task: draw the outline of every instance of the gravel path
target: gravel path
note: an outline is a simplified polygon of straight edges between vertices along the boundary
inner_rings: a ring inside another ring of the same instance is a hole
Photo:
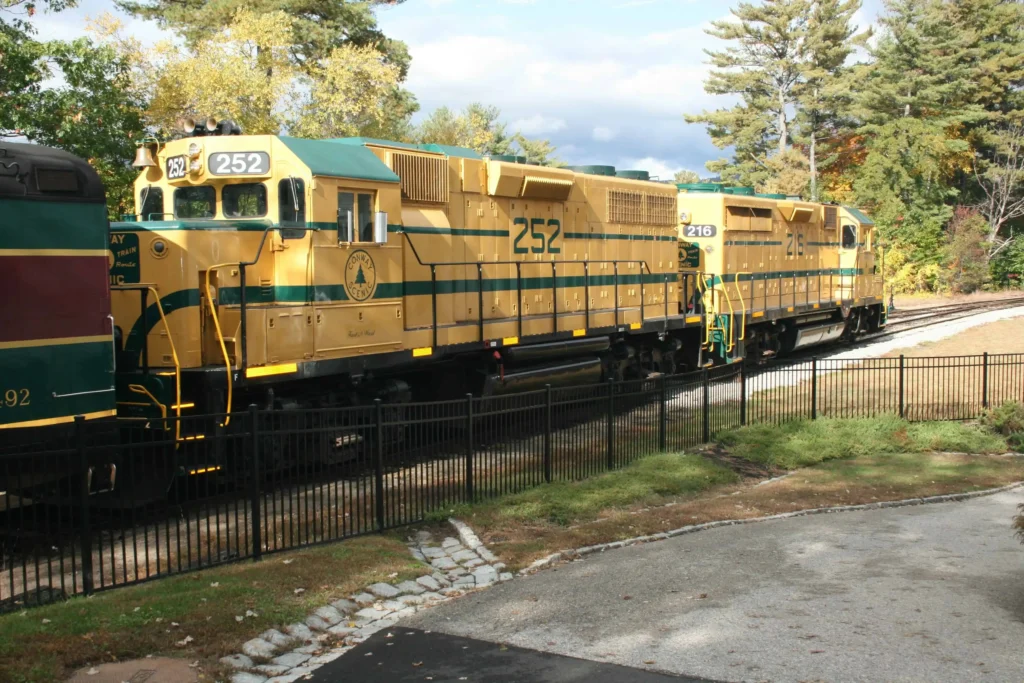
[[[965,502],[798,518],[716,529],[652,544],[606,552],[417,614],[404,625],[612,663],[730,681],[1024,681],[1024,550],[1012,535],[1009,521],[1024,492],[1019,489]]]

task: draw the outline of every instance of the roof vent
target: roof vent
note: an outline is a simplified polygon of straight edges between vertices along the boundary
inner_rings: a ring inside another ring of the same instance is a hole
[[[567,169],[576,173],[592,175],[615,177],[616,173],[614,166],[599,165],[581,165],[579,166],[568,166]]]
[[[650,176],[649,172],[642,170],[621,170],[616,172],[616,176],[621,178],[644,181],[650,181]]]

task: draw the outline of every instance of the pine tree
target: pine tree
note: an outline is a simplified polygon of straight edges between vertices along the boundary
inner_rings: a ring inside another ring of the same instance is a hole
[[[733,162],[722,160],[709,163],[708,168],[745,184],[757,184],[772,175],[764,160],[773,152],[783,156],[790,145],[793,108],[797,101],[797,88],[802,75],[801,47],[806,36],[811,0],[765,0],[760,4],[742,2],[731,12],[737,21],[715,21],[707,33],[730,43],[723,51],[706,51],[714,68],[705,84],[705,90],[711,94],[738,95],[741,101],[734,107],[685,117],[688,122],[706,124],[713,142],[720,148],[735,147]]]
[[[358,285],[366,284],[366,279],[361,265],[360,265],[354,280],[354,283]]]
[[[972,103],[971,71],[964,63],[957,27],[950,24],[944,10],[945,0],[886,0],[887,13],[882,19],[882,34],[872,53],[874,61],[858,70],[856,108],[864,124],[859,131],[864,138],[868,156],[857,170],[854,185],[857,201],[872,210],[883,239],[902,252],[907,262],[904,287],[934,286],[938,279],[938,265],[946,255],[943,230],[952,215],[958,192],[952,181],[958,167],[966,167],[970,159],[970,145],[964,136],[964,127],[983,118],[980,107]]]
[[[798,89],[798,139],[807,146],[811,201],[817,201],[819,196],[819,169],[835,159],[831,149],[842,142],[853,126],[850,116],[850,89],[848,60],[857,47],[864,45],[870,36],[870,30],[858,33],[851,20],[861,5],[860,0],[817,0],[811,7],[805,40],[802,47],[803,80]]]

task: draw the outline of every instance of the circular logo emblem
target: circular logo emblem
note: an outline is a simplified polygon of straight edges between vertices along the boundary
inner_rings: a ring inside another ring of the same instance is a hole
[[[362,250],[357,250],[351,254],[346,263],[345,270],[345,287],[350,297],[357,301],[364,301],[371,297],[375,289],[376,283],[375,267],[372,259],[368,253]]]

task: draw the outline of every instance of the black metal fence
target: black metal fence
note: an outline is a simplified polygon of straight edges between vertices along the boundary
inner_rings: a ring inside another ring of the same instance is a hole
[[[451,401],[319,410],[267,411],[254,408],[242,413],[168,419],[159,431],[132,424],[113,433],[81,421],[63,442],[0,456],[0,610],[13,609],[278,552],[396,528],[447,513],[455,505],[521,491],[545,482],[577,480],[618,468],[648,454],[686,449],[710,441],[717,432],[750,423],[774,423],[801,418],[899,415],[914,420],[974,418],[987,405],[1024,398],[1024,355],[984,355],[940,358],[818,359],[782,363],[754,371],[737,365],[668,377]],[[117,464],[114,492],[94,493],[108,463]]]

